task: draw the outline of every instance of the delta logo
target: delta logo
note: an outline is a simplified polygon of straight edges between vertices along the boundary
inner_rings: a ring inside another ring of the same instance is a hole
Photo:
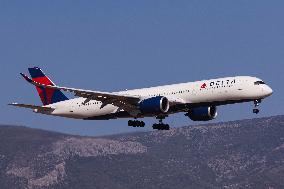
[[[205,89],[207,87],[206,83],[204,83],[201,85],[201,89]]]

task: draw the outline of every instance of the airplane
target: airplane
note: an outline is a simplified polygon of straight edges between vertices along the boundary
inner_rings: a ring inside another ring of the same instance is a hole
[[[42,102],[43,106],[16,103],[8,104],[17,107],[32,109],[34,113],[39,113],[47,115],[86,120],[105,120],[121,118],[129,118],[128,126],[135,127],[144,127],[145,123],[138,118],[154,117],[160,121],[152,125],[153,129],[162,130],[170,130],[170,125],[162,123],[165,118],[172,114],[184,112],[187,117],[194,121],[208,121],[217,118],[217,106],[237,103],[250,102],[254,103],[253,113],[259,113],[258,107],[264,98],[272,95],[273,91],[264,81],[258,78],[249,76],[238,76],[176,84],[155,87],[121,91],[117,92],[105,92],[72,88],[58,86],[49,79],[39,67],[28,68],[31,78],[21,72],[21,74],[25,80],[35,86]],[[63,91],[74,93],[77,98],[69,99],[63,94]]]

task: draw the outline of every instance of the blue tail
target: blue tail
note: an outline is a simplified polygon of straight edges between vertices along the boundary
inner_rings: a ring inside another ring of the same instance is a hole
[[[36,87],[37,90],[43,104],[43,105],[47,105],[55,103],[62,101],[68,100],[68,98],[59,90],[51,89],[40,87]],[[28,69],[33,81],[35,81],[45,85],[50,85],[54,86],[55,84],[44,74],[40,68],[36,67],[32,68],[30,68]]]

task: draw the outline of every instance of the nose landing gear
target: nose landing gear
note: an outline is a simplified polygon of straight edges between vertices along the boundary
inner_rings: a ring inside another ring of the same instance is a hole
[[[261,100],[254,100],[254,106],[253,113],[257,114],[261,111],[257,108],[260,106]]]

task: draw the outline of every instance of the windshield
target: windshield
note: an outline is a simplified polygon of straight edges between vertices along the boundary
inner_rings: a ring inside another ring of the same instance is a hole
[[[265,84],[265,82],[261,81],[257,81],[253,83],[256,85]]]

